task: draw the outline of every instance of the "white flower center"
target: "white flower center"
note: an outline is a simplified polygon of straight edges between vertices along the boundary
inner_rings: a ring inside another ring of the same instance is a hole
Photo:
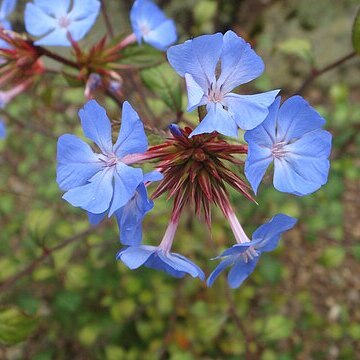
[[[254,259],[256,257],[260,255],[258,253],[253,246],[250,246],[245,252],[240,255],[243,257],[245,263],[249,262],[249,261]]]
[[[209,101],[212,102],[217,103],[221,103],[223,99],[222,86],[218,87],[216,83],[211,83],[209,90],[208,88],[208,92],[207,96]]]
[[[65,15],[58,18],[58,23],[61,28],[68,28],[69,24],[70,26],[71,20]]]
[[[144,36],[148,35],[151,30],[148,24],[146,23],[144,23],[140,25],[140,30],[143,36]]]
[[[286,155],[287,151],[285,148],[285,145],[287,145],[287,142],[281,142],[274,144],[271,150],[273,156],[278,159],[283,157]]]

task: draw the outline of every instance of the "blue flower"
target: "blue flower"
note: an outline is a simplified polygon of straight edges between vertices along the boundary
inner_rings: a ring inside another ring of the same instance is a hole
[[[2,28],[6,30],[11,30],[11,25],[7,18],[8,18],[10,14],[14,11],[17,1],[18,0],[4,0],[1,2],[0,9],[0,28]],[[1,39],[0,40],[0,48],[8,48],[9,46],[7,42]]]
[[[36,45],[55,46],[70,46],[70,42],[67,37],[67,33],[70,33],[73,39],[77,41],[81,40],[87,33],[93,25],[100,11],[100,2],[97,0],[73,0],[72,5],[70,0],[59,0],[55,1],[41,0],[34,0],[34,3],[27,3],[25,10],[25,25],[27,32],[34,36],[43,37],[35,42]]]
[[[86,137],[95,142],[102,154],[94,153],[89,145],[74,135],[66,134],[61,136],[58,141],[57,158],[58,162],[57,171],[57,181],[61,189],[67,191],[62,197],[71,204],[94,214],[101,214],[108,211],[110,216],[130,201],[138,187],[143,181],[143,173],[141,169],[128,166],[136,161],[136,154],[143,153],[147,148],[147,140],[142,122],[135,111],[128,102],[124,102],[122,113],[122,123],[118,138],[114,146],[112,142],[111,131],[111,124],[104,109],[94,100],[90,100],[79,113],[83,130]]]
[[[137,40],[139,44],[143,41],[160,50],[165,50],[178,39],[175,25],[173,20],[167,18],[163,12],[159,8],[159,7],[149,0],[136,0],[134,3],[130,13],[130,21]]]
[[[239,243],[224,251],[218,258],[222,258],[221,262],[210,275],[207,281],[207,285],[211,286],[220,273],[228,267],[232,267],[228,274],[228,282],[231,288],[238,288],[254,270],[262,252],[268,252],[274,250],[277,246],[282,233],[293,228],[297,220],[284,214],[277,214],[268,222],[262,225],[253,233],[252,240],[248,242]]]
[[[246,130],[253,129],[263,121],[268,113],[268,108],[274,100],[279,90],[253,95],[240,95],[230,92],[235,88],[260,76],[264,69],[263,60],[251,49],[250,45],[232,31],[228,31],[224,34],[204,35],[187,41],[183,44],[174,46],[168,49],[167,54],[169,62],[179,75],[185,78],[188,92],[188,106],[187,111],[191,111],[200,106],[206,106],[207,114],[190,136],[216,131],[224,135],[237,137],[239,128]]]
[[[4,139],[6,136],[6,128],[4,123],[2,119],[0,119],[0,139]]]
[[[327,182],[330,163],[328,159],[331,149],[331,133],[321,129],[325,121],[301,96],[294,96],[286,100],[280,108],[280,97],[278,97],[270,109],[270,113],[264,122],[256,128],[245,133],[245,139],[248,143],[248,155],[245,165],[245,173],[255,193],[270,163],[274,160],[274,185],[277,190],[301,196],[314,192]]]
[[[202,270],[194,263],[185,257],[179,254],[166,251],[160,247],[143,245],[141,246],[132,246],[122,249],[117,255],[117,260],[120,260],[131,269],[136,269],[143,265],[146,267],[164,271],[172,276],[179,278],[183,277],[186,274],[190,274],[193,278],[198,277],[202,280],[204,280],[205,276]]]
[[[148,198],[147,192],[145,184],[149,182],[158,181],[163,178],[162,174],[156,171],[153,171],[144,175],[143,181],[137,188],[133,196],[124,206],[117,210],[114,214],[117,220],[120,233],[120,240],[123,245],[136,246],[140,245],[142,240],[142,223],[145,216],[153,207],[154,205],[153,201]],[[96,225],[102,221],[106,214],[106,212],[102,214],[96,214],[88,213],[89,220],[91,224]]]

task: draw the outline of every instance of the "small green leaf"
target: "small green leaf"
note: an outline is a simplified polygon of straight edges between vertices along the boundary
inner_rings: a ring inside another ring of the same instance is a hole
[[[268,340],[278,340],[287,338],[291,336],[294,326],[293,320],[284,317],[280,315],[273,315],[268,318],[265,323],[263,334],[264,338]]]
[[[277,45],[277,48],[283,53],[287,55],[293,55],[298,57],[302,59],[307,62],[312,62],[313,58],[311,43],[306,39],[300,38],[290,38],[286,40]]]
[[[358,53],[360,53],[360,9],[359,9],[356,16],[353,24],[352,35],[352,42],[354,50]]]
[[[176,112],[180,112],[182,105],[182,94],[180,82],[180,78],[177,75],[168,64],[165,63],[158,66],[143,70],[141,74],[142,79],[146,87],[155,94],[172,110]]]
[[[129,46],[122,50],[122,56],[118,63],[118,64],[123,65],[129,65],[134,68],[134,67],[139,68],[145,68],[153,66],[162,63],[165,59],[163,53],[145,44],[140,45],[142,46],[135,45],[137,46]]]
[[[25,340],[35,329],[38,323],[38,317],[29,316],[16,307],[9,307],[7,308],[0,308],[0,344],[7,345],[14,345]]]

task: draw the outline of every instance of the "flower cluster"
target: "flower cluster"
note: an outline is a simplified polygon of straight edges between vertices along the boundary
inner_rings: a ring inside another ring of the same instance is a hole
[[[229,187],[240,193],[253,204],[260,184],[270,164],[274,162],[274,186],[277,190],[299,196],[311,194],[327,182],[332,136],[322,128],[326,122],[301,96],[293,96],[282,102],[279,89],[257,94],[238,94],[234,89],[259,77],[264,71],[264,62],[250,45],[233,31],[200,36],[176,46],[177,34],[175,24],[151,0],[135,0],[130,13],[132,33],[108,45],[105,36],[86,51],[79,43],[90,30],[98,17],[101,7],[101,1],[59,0],[55,2],[34,0],[25,5],[25,28],[36,40],[11,32],[8,18],[15,6],[15,0],[3,0],[0,9],[0,85],[10,88],[0,92],[0,106],[4,106],[8,101],[31,85],[35,76],[45,71],[41,56],[47,56],[77,71],[74,77],[84,85],[86,98],[93,98],[93,92],[100,88],[117,100],[123,96],[122,87],[127,67],[119,63],[127,46],[140,46],[144,42],[161,51],[165,51],[170,65],[185,81],[188,99],[187,112],[198,111],[200,122],[193,127],[171,124],[165,140],[154,146],[149,145],[142,122],[133,107],[123,97],[121,126],[117,139],[114,143],[111,124],[104,108],[94,100],[89,100],[79,114],[84,135],[94,146],[71,134],[62,135],[58,140],[57,153],[57,182],[67,202],[86,211],[90,224],[97,225],[107,216],[116,218],[123,247],[115,257],[133,270],[141,266],[162,270],[175,277],[182,277],[186,274],[205,280],[205,274],[193,261],[172,250],[181,215],[188,207],[211,228],[212,207],[218,207],[228,221],[236,242],[214,259],[222,260],[206,280],[210,287],[222,271],[229,268],[228,281],[232,288],[239,287],[253,271],[262,253],[275,250],[283,233],[293,228],[297,220],[284,214],[278,214],[257,229],[250,240],[243,229],[230,202]],[[154,200],[165,194],[173,203],[168,226],[158,246],[143,244],[142,223],[145,216],[154,206]],[[64,58],[43,46],[72,46],[74,61]],[[150,163],[154,170],[144,173],[141,164]],[[157,187],[149,198],[148,187],[157,182]],[[244,141],[238,139],[239,131],[244,132]],[[0,124],[0,138],[4,135]]]

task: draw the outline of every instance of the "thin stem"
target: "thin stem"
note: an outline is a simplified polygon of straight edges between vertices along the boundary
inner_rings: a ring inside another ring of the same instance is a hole
[[[101,7],[103,16],[106,26],[108,33],[111,39],[112,37],[113,39],[114,33],[113,28],[111,24],[110,20],[104,0],[100,0],[101,2]]]
[[[321,69],[319,69],[313,68],[310,73],[299,88],[294,92],[294,96],[296,94],[302,94],[308,86],[320,76],[325,73],[341,65],[356,56],[357,54],[356,52],[352,52],[347,55],[337,60]]]
[[[7,279],[2,283],[0,285],[0,293],[7,290],[19,280],[24,277],[31,274],[39,265],[53,253],[82,238],[88,235],[94,231],[93,227],[88,229],[67,239],[58,245],[52,248],[48,249],[44,248],[43,254],[36,259],[21,271],[11,277]]]
[[[63,57],[57,54],[52,52],[45,48],[39,46],[35,47],[37,48],[40,54],[46,56],[63,64],[74,68],[79,69],[80,67],[77,63]]]

